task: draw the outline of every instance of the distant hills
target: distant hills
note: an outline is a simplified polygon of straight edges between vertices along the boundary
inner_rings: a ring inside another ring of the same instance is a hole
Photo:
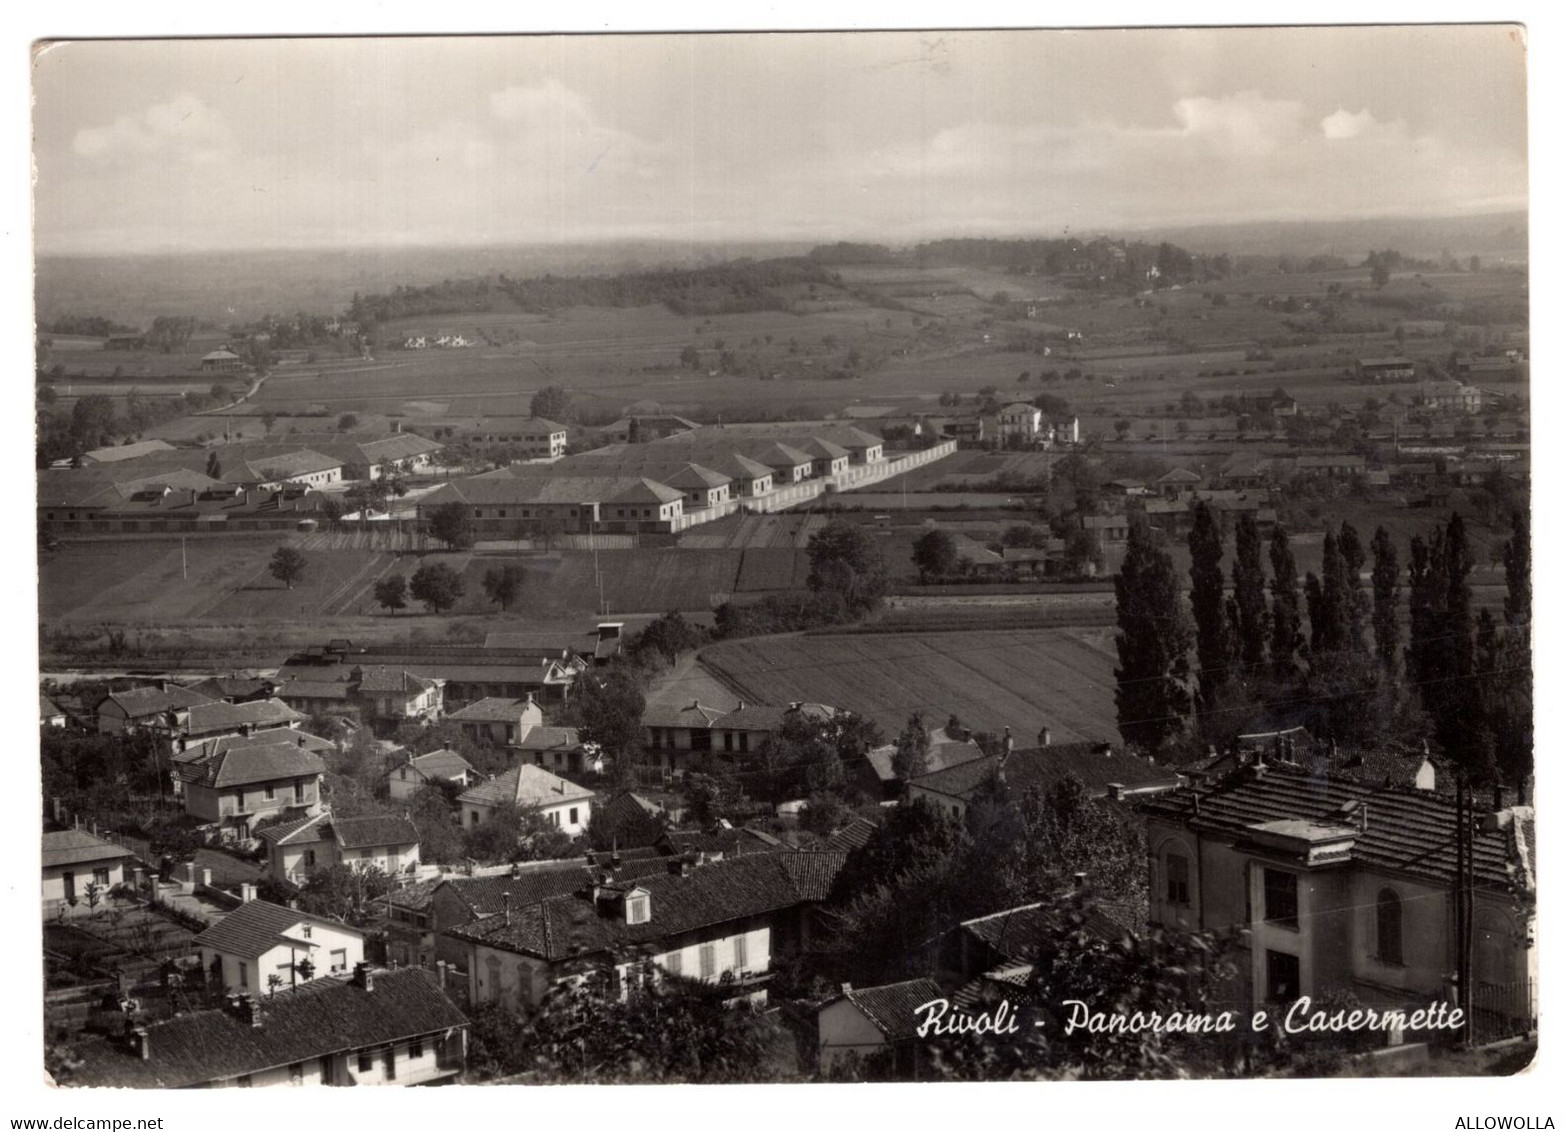
[[[1524,211],[1473,216],[1424,218],[1399,217],[1338,220],[1249,222],[1138,230],[1130,229],[1109,233],[1130,238],[1167,240],[1199,253],[1238,255],[1337,255],[1358,263],[1372,249],[1394,248],[1410,258],[1439,260],[1446,251],[1461,261],[1475,254],[1483,259],[1520,265],[1527,262],[1528,216]]]

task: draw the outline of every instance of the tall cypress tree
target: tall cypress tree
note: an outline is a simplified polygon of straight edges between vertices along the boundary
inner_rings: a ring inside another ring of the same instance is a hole
[[[1444,750],[1473,785],[1497,780],[1494,739],[1484,721],[1476,661],[1469,575],[1472,565],[1463,519],[1454,513],[1446,528],[1443,542],[1445,595],[1444,608],[1433,621],[1430,654],[1436,660],[1424,679],[1424,703],[1433,719],[1435,735]]]
[[[1312,571],[1306,574],[1304,590],[1307,618],[1310,626],[1309,647],[1312,669],[1317,663],[1316,658],[1325,651],[1326,627],[1326,600],[1323,583],[1319,577]]]
[[[1371,545],[1374,559],[1372,578],[1373,602],[1373,630],[1376,655],[1388,676],[1395,676],[1398,667],[1401,629],[1397,614],[1400,586],[1400,573],[1396,546],[1386,529],[1382,526],[1377,528]]]
[[[1189,672],[1188,655],[1193,637],[1181,605],[1176,573],[1170,556],[1154,546],[1152,530],[1140,516],[1132,522],[1124,560],[1115,581],[1118,659],[1115,699],[1119,729],[1126,742],[1150,752],[1158,750],[1169,737],[1181,729],[1192,705],[1187,683]]]
[[[1363,652],[1366,646],[1365,631],[1370,611],[1370,603],[1363,585],[1362,570],[1367,558],[1365,546],[1356,529],[1345,520],[1341,525],[1338,541],[1338,547],[1342,562],[1343,576],[1346,592],[1346,646],[1356,652]]]
[[[1230,608],[1235,647],[1246,673],[1259,673],[1265,661],[1269,623],[1259,527],[1252,512],[1244,512],[1236,525],[1235,559],[1232,571],[1233,600]]]
[[[1530,515],[1524,507],[1513,512],[1511,536],[1504,547],[1504,562],[1507,590],[1504,612],[1507,625],[1526,628],[1530,623],[1531,603]]]
[[[1216,518],[1206,502],[1198,502],[1194,509],[1194,520],[1188,539],[1191,562],[1190,575],[1191,581],[1190,600],[1196,634],[1196,649],[1199,662],[1199,689],[1202,709],[1212,707],[1218,691],[1233,673],[1233,650],[1225,614],[1224,578],[1222,568],[1222,536]]]
[[[1299,585],[1297,569],[1286,529],[1280,523],[1273,530],[1269,552],[1272,566],[1271,658],[1274,672],[1279,679],[1292,680],[1298,673],[1298,656],[1304,645],[1299,606]]]

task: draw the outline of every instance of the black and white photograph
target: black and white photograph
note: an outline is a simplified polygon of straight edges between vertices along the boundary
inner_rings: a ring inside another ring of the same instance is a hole
[[[29,49],[37,641],[38,771],[16,837],[41,836],[40,934],[27,896],[12,975],[42,985],[42,1019],[13,1061],[52,1090],[511,1085],[912,1084],[1011,1082],[1513,1077],[1534,1067],[1540,1020],[1534,729],[1527,27],[1493,24],[193,36],[39,38]]]

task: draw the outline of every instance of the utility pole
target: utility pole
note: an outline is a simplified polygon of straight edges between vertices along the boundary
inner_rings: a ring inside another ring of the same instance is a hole
[[[188,580],[188,563],[186,553],[186,539],[182,536],[181,541],[182,573],[182,580]]]

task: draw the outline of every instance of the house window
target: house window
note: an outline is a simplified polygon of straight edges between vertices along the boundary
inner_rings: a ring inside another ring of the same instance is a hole
[[[1189,859],[1182,854],[1170,853],[1167,857],[1167,901],[1172,904],[1186,906],[1190,905],[1189,878]]]
[[[702,980],[712,980],[715,976],[715,946],[711,943],[701,944],[699,951],[700,973]]]
[[[93,873],[93,883],[100,886],[108,886],[110,882],[110,870],[107,868],[94,868]]]
[[[305,851],[305,863],[307,867],[314,868],[317,862],[316,851],[311,849]]]
[[[389,1045],[384,1052],[385,1079],[390,1080],[396,1080],[396,1068],[395,1047]]]
[[[1299,956],[1268,950],[1266,954],[1266,1001],[1276,1003],[1291,1003],[1300,997],[1300,965]]]
[[[470,813],[470,825],[473,826],[480,824],[480,813],[476,810],[472,810]]]
[[[346,949],[337,949],[330,952],[330,971],[333,973],[339,973],[347,970],[347,953]]]
[[[368,1050],[359,1050],[357,1059],[358,1071],[361,1074],[370,1072],[373,1066],[373,1054]]]
[[[743,972],[748,966],[748,941],[746,935],[740,934],[734,938],[733,946],[734,952],[734,970]]]
[[[294,799],[295,803],[303,803],[306,799],[306,780],[300,779],[295,781],[294,786]]]
[[[411,1059],[421,1059],[424,1055],[424,1050],[422,1038],[410,1040],[408,1048],[408,1057]]]
[[[240,987],[249,987],[249,966],[247,962],[240,962],[238,965],[238,982]]]
[[[405,781],[407,780],[407,770],[404,768],[399,771],[399,776],[400,780]]]
[[[628,924],[638,924],[647,922],[650,917],[648,896],[638,895],[628,899],[626,919]]]
[[[303,1063],[295,1063],[289,1066],[289,1083],[296,1086],[303,1084]]]
[[[1402,903],[1398,894],[1389,887],[1379,892],[1376,907],[1376,920],[1377,958],[1383,963],[1401,965],[1403,961],[1402,934]]]
[[[273,784],[267,784],[264,788],[264,796],[267,801],[271,801],[275,800],[275,788]]]
[[[574,825],[578,824],[578,808],[572,807],[569,811],[569,824]]]
[[[664,958],[663,966],[667,974],[679,976],[683,975],[683,950],[668,953]]]
[[[1298,928],[1298,910],[1297,875],[1269,868],[1263,870],[1264,915],[1267,922],[1295,930]]]
[[[253,1085],[251,1076],[247,1074],[237,1077],[237,1087],[249,1088]]]
[[[302,935],[304,939],[312,939],[312,929],[311,925],[306,924],[302,926]]]

